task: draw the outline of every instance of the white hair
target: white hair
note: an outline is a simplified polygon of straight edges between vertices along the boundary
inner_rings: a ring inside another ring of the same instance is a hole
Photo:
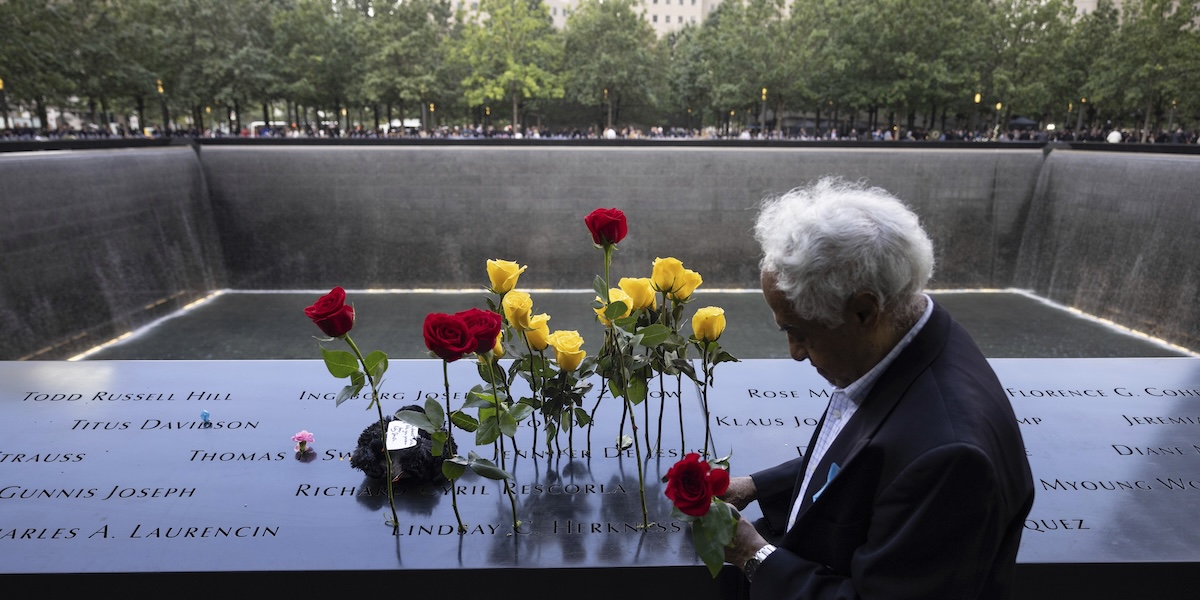
[[[781,196],[765,199],[755,225],[755,236],[764,252],[760,265],[763,273],[774,276],[776,287],[790,300],[798,316],[832,327],[840,326],[846,301],[854,294],[865,291],[873,294],[883,312],[900,321],[912,318],[911,312],[933,272],[934,261],[932,243],[913,212],[899,200],[883,189],[844,182],[840,178],[826,177],[809,186],[794,189]]]

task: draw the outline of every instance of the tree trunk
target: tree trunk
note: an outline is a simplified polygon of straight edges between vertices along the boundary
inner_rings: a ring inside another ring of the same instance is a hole
[[[1145,110],[1145,115],[1143,127],[1142,129],[1140,142],[1143,143],[1150,141],[1150,129],[1151,115],[1153,108],[1153,101],[1148,98]]]
[[[49,131],[47,109],[44,102],[40,97],[35,102],[35,110],[40,122],[41,129],[45,131]]]
[[[519,103],[519,99],[518,94],[514,91],[512,95],[512,135],[514,136],[518,133],[519,127],[518,117]]]

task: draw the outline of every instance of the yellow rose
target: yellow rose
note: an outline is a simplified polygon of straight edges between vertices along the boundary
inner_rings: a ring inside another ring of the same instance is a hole
[[[570,371],[576,370],[586,356],[586,352],[582,348],[584,341],[577,331],[557,331],[547,337],[547,341],[555,350],[555,360],[561,370]]]
[[[530,329],[530,322],[532,307],[532,299],[528,293],[514,290],[510,290],[504,297],[502,301],[502,307],[506,318],[510,325],[523,331]]]
[[[492,291],[499,294],[504,294],[512,290],[516,285],[520,274],[527,269],[527,266],[521,266],[514,262],[505,260],[493,260],[489,259],[487,262],[487,271],[491,284]]]
[[[529,319],[530,325],[530,329],[525,332],[528,342],[534,351],[543,351],[548,346],[548,337],[550,334],[548,327],[548,321],[551,317],[547,314],[543,313],[542,314],[534,315]]]
[[[677,287],[673,292],[668,293],[668,297],[674,300],[682,302],[688,300],[697,287],[702,284],[702,279],[699,273],[685,268],[676,281]]]
[[[653,287],[656,291],[670,293],[675,291],[678,285],[676,281],[679,276],[683,273],[684,269],[682,263],[678,259],[671,257],[666,258],[656,258],[653,264],[651,279]]]
[[[618,288],[610,288],[609,293],[610,304],[620,302],[624,304],[625,310],[623,314],[617,316],[618,319],[629,315],[632,311],[633,302],[627,293]],[[600,321],[605,325],[609,325],[609,320],[604,316],[607,306],[594,309]],[[603,303],[603,298],[596,297],[597,301]]]
[[[705,342],[712,342],[717,340],[723,332],[726,326],[726,321],[723,309],[716,307],[706,307],[697,310],[692,319],[692,325],[694,337]]]
[[[631,298],[633,310],[652,309],[656,307],[656,293],[650,278],[622,278],[619,282],[619,287]]]
[[[498,359],[503,357],[505,353],[502,342],[503,334],[503,330],[497,336],[492,352],[493,356]]]

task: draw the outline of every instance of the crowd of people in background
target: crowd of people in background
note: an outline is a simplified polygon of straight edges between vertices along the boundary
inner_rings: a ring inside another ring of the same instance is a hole
[[[0,130],[0,141],[125,139],[170,137],[187,138],[245,138],[388,139],[421,138],[444,139],[546,139],[570,140],[591,139],[679,139],[809,141],[872,141],[1041,142],[1081,142],[1181,144],[1197,144],[1200,131],[1179,129],[1154,131],[1144,137],[1141,131],[1108,125],[1079,130],[1023,128],[1004,130],[1000,128],[944,131],[902,127],[851,129],[841,132],[836,128],[795,127],[782,130],[769,130],[762,136],[754,126],[732,131],[720,128],[651,127],[646,129],[627,127],[621,129],[529,127],[514,134],[511,127],[447,125],[429,128],[394,128],[389,130],[358,126],[344,130],[334,126],[268,126],[244,127],[239,130],[182,128],[167,131],[157,130],[139,131],[116,127],[109,129],[94,127],[82,129],[62,128],[51,130],[22,127]]]

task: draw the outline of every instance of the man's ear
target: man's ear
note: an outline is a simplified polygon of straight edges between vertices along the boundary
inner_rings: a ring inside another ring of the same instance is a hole
[[[863,327],[870,329],[876,327],[882,318],[882,310],[879,302],[875,294],[869,291],[855,292],[847,301],[846,312],[848,318],[854,319],[854,322]]]

